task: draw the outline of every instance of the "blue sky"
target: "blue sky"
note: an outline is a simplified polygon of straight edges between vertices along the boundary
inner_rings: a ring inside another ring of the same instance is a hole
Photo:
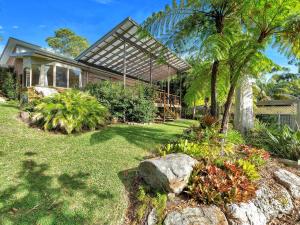
[[[164,8],[165,4],[170,3],[172,0],[72,0],[11,0],[0,0],[0,35],[4,39],[0,43],[0,52],[6,43],[8,37],[13,37],[39,45],[43,47],[47,47],[45,41],[46,37],[53,35],[53,31],[62,27],[68,27],[75,31],[76,33],[85,37],[92,43],[99,39],[103,35],[124,19],[129,16],[140,23],[146,18],[154,12]],[[279,54],[273,49],[267,49],[268,56],[278,64],[283,66],[290,67],[294,73],[298,70],[294,67],[287,64],[288,60],[283,56]]]

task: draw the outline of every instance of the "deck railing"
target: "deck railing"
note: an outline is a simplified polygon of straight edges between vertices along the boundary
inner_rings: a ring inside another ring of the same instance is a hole
[[[181,97],[173,94],[169,94],[169,96],[167,92],[162,90],[158,90],[157,93],[158,93],[157,96],[156,103],[159,103],[172,105],[176,106],[181,105],[180,98]]]

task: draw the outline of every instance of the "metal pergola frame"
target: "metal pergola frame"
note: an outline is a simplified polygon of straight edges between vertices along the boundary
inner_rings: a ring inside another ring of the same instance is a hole
[[[154,81],[165,80],[172,75],[183,72],[190,68],[190,66],[187,62],[180,58],[169,49],[153,37],[151,36],[141,39],[139,33],[140,26],[130,18],[127,18],[90,47],[84,51],[75,59],[80,62],[92,66],[106,69],[117,74],[122,74],[124,78],[124,87],[126,84],[126,77],[138,79],[151,83]],[[164,58],[164,63],[160,63],[160,58]]]

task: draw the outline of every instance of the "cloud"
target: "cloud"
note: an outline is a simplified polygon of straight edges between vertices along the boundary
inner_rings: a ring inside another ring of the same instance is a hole
[[[0,30],[3,29],[3,26],[0,25]]]
[[[18,29],[20,27],[16,25],[15,25],[11,27],[14,29]]]
[[[113,0],[93,0],[93,1],[98,3],[101,4],[109,4],[113,2]]]

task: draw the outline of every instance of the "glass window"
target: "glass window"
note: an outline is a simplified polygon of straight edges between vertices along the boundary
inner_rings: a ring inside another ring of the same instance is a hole
[[[56,69],[56,86],[59,87],[67,87],[67,71],[68,69],[66,68],[57,66]]]
[[[41,66],[39,65],[33,64],[32,67],[32,86],[40,85],[41,79],[40,81],[41,77]]]
[[[24,67],[22,82],[22,86],[25,87],[29,87],[30,83],[30,68],[26,67],[25,69]]]
[[[70,69],[69,72],[69,88],[74,88],[79,87],[79,85],[80,79],[79,79],[81,71],[78,69]]]
[[[46,74],[45,79],[45,84],[46,88],[48,86],[53,86],[53,66],[51,65],[45,65],[45,76]]]

